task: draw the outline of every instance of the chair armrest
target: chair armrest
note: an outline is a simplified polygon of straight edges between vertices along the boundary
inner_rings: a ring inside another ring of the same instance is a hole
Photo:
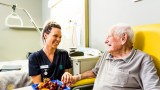
[[[93,84],[95,80],[95,78],[85,78],[87,79],[83,79],[78,81],[74,84],[73,83],[72,87],[83,86],[84,85]]]

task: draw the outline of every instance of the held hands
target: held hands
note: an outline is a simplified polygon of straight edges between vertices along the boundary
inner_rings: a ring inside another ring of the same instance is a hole
[[[72,74],[68,73],[70,72],[66,72],[62,75],[61,80],[62,82],[66,84],[66,85],[70,87],[72,85],[73,77],[72,79]]]
[[[81,79],[80,73],[79,75],[77,75],[71,76],[73,75],[68,72],[65,72],[62,76],[61,81],[67,85],[67,86],[71,87],[72,85],[73,84],[79,80]]]
[[[79,74],[77,75],[72,76],[72,80],[73,78],[72,82],[73,84],[80,80],[81,79],[81,75]]]

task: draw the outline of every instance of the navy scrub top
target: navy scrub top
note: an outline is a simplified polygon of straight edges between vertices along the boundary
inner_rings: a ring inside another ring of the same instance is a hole
[[[52,63],[51,63],[46,55],[42,49],[29,55],[29,76],[33,76],[41,74],[41,79],[43,82],[43,78],[47,78],[46,77],[51,79],[52,80],[57,80],[55,79],[61,80],[61,77],[65,71],[65,69],[67,69],[72,68],[72,67],[69,55],[68,56],[68,52],[62,49],[56,49],[56,51],[54,55],[54,59]]]

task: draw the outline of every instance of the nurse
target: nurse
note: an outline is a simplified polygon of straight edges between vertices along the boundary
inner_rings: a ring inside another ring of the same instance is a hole
[[[48,21],[44,26],[41,37],[43,44],[43,48],[38,51],[33,53],[29,55],[29,76],[31,76],[33,83],[36,84],[43,81],[44,78],[50,78],[52,80],[57,80],[55,79],[62,80],[63,80],[64,83],[71,82],[72,78],[72,75],[70,73],[70,69],[72,68],[71,63],[71,61],[67,51],[62,49],[59,49],[57,48],[59,44],[61,41],[62,35],[61,30],[61,26],[55,22],[51,21]]]

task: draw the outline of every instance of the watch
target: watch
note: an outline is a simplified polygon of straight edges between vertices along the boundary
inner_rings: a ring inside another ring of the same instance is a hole
[[[81,80],[82,79],[81,74],[76,75],[78,76],[78,80]]]

